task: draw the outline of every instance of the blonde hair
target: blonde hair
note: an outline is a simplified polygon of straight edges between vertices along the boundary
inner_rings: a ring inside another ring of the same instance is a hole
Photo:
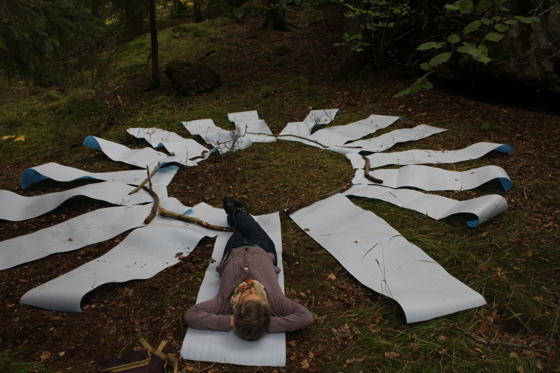
[[[267,331],[271,318],[268,301],[248,300],[237,304],[233,317],[234,319],[234,325],[233,327],[238,336],[244,339],[252,341],[261,338]]]

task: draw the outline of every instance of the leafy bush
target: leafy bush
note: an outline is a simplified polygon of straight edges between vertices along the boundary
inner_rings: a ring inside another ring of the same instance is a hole
[[[489,54],[495,44],[504,39],[508,30],[519,24],[529,24],[540,20],[534,17],[516,16],[509,13],[509,9],[504,6],[505,0],[481,0],[476,2],[472,0],[459,0],[453,3],[445,5],[445,10],[452,21],[464,26],[457,30],[452,31],[440,41],[431,41],[425,42],[418,46],[417,50],[425,53],[430,58],[428,62],[424,62],[419,66],[427,72],[410,87],[393,96],[398,97],[417,92],[423,88],[429,89],[433,86],[427,79],[437,68],[451,60],[453,56],[458,56],[460,64],[469,61],[473,61],[487,65],[492,59]]]

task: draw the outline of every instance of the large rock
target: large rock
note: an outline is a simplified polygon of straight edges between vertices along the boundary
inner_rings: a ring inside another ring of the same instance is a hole
[[[550,10],[539,15],[540,22],[534,22],[528,25],[520,23],[509,31],[505,39],[497,45],[496,53],[505,64],[488,64],[488,73],[509,80],[514,80],[523,84],[545,89],[551,92],[560,93],[560,41],[560,14],[554,10]],[[553,7],[555,1],[545,0],[514,0],[507,3],[513,14],[530,15],[532,10],[536,9],[540,12]]]
[[[221,84],[221,79],[219,74],[211,68],[201,63],[193,63],[177,60],[173,60],[168,63],[166,67],[165,73],[173,85],[173,88],[183,96],[193,96],[213,90]]]
[[[511,0],[505,3],[506,8],[511,10],[510,15],[531,16],[536,15],[540,21],[526,24],[520,22],[506,33],[506,37],[498,43],[487,43],[490,50],[489,54],[493,61],[487,65],[479,63],[471,63],[467,64],[451,63],[438,71],[438,75],[443,78],[471,77],[480,76],[495,79],[500,81],[543,89],[555,93],[560,93],[560,30],[560,13],[557,13],[553,7],[556,0]]]

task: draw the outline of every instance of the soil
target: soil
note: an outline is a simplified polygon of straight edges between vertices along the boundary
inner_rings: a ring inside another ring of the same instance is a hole
[[[306,77],[329,98],[328,106],[350,112],[357,107],[372,113],[402,116],[412,123],[438,125],[460,133],[460,141],[448,135],[432,139],[426,144],[443,149],[461,148],[474,142],[487,141],[509,144],[516,152],[511,156],[500,158],[500,164],[518,187],[517,192],[509,197],[510,208],[524,211],[534,226],[546,231],[546,240],[560,242],[558,235],[558,212],[550,211],[543,199],[527,189],[530,180],[536,177],[551,183],[559,183],[560,150],[557,143],[560,138],[560,118],[547,104],[546,100],[530,93],[520,102],[518,93],[514,100],[496,86],[494,95],[486,88],[482,99],[472,87],[457,89],[449,83],[437,82],[433,90],[395,100],[391,97],[417,79],[406,69],[394,64],[381,71],[375,71],[366,66],[358,75],[348,78],[336,78],[338,67],[337,50],[330,46],[337,42],[339,31],[336,9],[334,13],[327,12],[327,20],[290,33],[273,32],[252,40],[246,38],[250,28],[259,24],[258,19],[241,24],[230,21],[229,36],[232,45],[241,45],[221,65],[230,67],[222,76],[224,83],[218,90],[222,100],[244,89],[256,90],[265,83],[255,77],[292,75]],[[55,254],[43,259],[0,272],[2,311],[0,315],[3,348],[14,348],[27,340],[28,350],[23,354],[27,359],[39,362],[55,372],[95,371],[100,361],[131,349],[140,334],[154,345],[164,339],[169,341],[166,350],[178,356],[186,329],[181,317],[187,307],[193,304],[213,246],[213,240],[204,239],[193,253],[178,264],[168,268],[149,280],[104,285],[87,294],[82,301],[83,313],[66,313],[40,309],[20,304],[19,299],[28,291],[104,254],[124,238],[124,234],[112,240],[69,253]],[[221,196],[199,192],[215,183],[221,171],[227,169],[227,163],[216,159],[191,171],[181,170],[173,181],[173,188],[184,204],[189,205],[204,201],[217,205]],[[0,221],[0,235],[2,240],[26,234],[78,215],[108,205],[77,197],[67,202],[49,214],[23,222]],[[62,186],[54,182],[41,182],[28,191],[21,191],[18,186],[19,176],[27,168],[36,165],[31,155],[27,160],[5,166],[0,172],[0,188],[28,195],[47,193],[80,185],[87,182],[76,182]],[[337,296],[319,305],[321,312],[349,309],[352,305],[369,302],[373,294],[339,269],[341,285],[353,294],[353,301]],[[243,371],[294,372],[302,369],[301,346],[311,343],[303,332],[289,333],[287,366],[282,368],[235,368]],[[308,113],[310,107],[302,107],[282,113],[269,125],[276,135],[287,122],[298,121]],[[207,363],[182,361],[181,371],[231,372],[233,367]],[[293,52],[284,57],[277,57],[272,54],[257,57],[249,44],[269,46],[285,45]],[[77,155],[74,166],[93,171],[102,155]],[[276,190],[264,188],[262,208],[274,208]],[[121,93],[130,98],[146,94],[139,89],[140,82],[122,88]],[[305,281],[300,276],[289,279],[291,288],[303,288]],[[183,189],[194,179],[200,181],[199,190],[192,192]],[[170,84],[164,81],[160,90],[174,97]],[[335,340],[322,346],[324,351],[340,348]],[[492,123],[500,127],[499,131],[486,131],[483,123]],[[161,297],[168,298],[163,308],[158,306]],[[273,61],[282,59],[283,63],[272,66]]]

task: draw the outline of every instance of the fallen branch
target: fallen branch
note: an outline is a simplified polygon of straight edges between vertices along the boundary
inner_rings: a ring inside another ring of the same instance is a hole
[[[383,180],[378,179],[374,177],[369,174],[370,170],[369,159],[365,156],[363,156],[364,162],[365,160],[364,173],[364,177],[369,180],[375,183],[382,184],[383,182]]]
[[[201,220],[201,219],[196,218],[183,215],[167,210],[160,205],[158,205],[158,211],[161,216],[163,216],[172,218],[189,223],[197,224],[206,228],[215,230],[224,231],[228,231],[232,232],[235,231],[235,228],[229,227],[216,226]]]
[[[288,135],[280,135],[276,136],[279,138],[284,137],[293,137],[301,139],[307,141],[312,142],[320,146],[325,149],[326,149],[329,147],[317,141],[312,139],[306,138],[302,136],[291,134]]]
[[[206,228],[215,230],[224,231],[235,231],[235,228],[229,227],[216,226],[201,220],[201,219],[190,217],[173,212],[166,209],[161,206],[159,197],[155,191],[152,188],[151,175],[152,177],[155,171],[150,174],[149,169],[148,170],[148,177],[144,183],[149,182],[149,188],[143,187],[154,199],[154,201],[150,215],[145,219],[144,224],[149,224],[155,217],[159,212],[159,215],[190,223],[197,224]],[[156,169],[159,167],[159,163]]]
[[[130,193],[129,191],[129,195],[136,193],[139,189],[140,190],[149,180],[151,184],[151,177],[153,177],[159,168],[160,167],[160,163],[158,161],[158,163],[154,169],[150,174],[148,168],[148,177],[133,190]]]
[[[285,210],[286,214],[290,215],[296,211],[303,208],[308,206],[314,203],[332,196],[338,193],[345,191],[354,185],[352,183],[348,183],[348,184],[329,193],[323,194],[303,203],[289,208]]]
[[[148,217],[144,220],[144,224],[149,224],[155,217],[161,207],[160,206],[160,201],[158,195],[150,188],[144,188],[146,187],[142,188],[147,191],[154,199],[154,201],[151,212]]]

